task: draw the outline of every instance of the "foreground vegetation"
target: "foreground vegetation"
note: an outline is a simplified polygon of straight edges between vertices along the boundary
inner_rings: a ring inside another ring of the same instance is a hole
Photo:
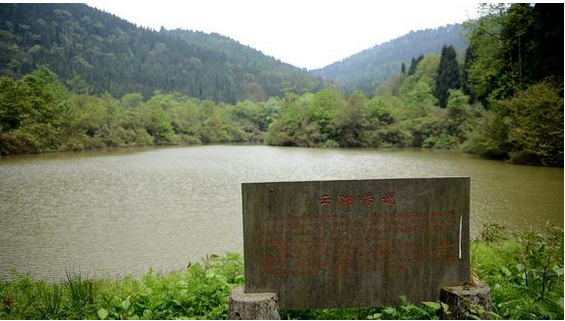
[[[228,315],[228,300],[231,289],[244,284],[243,260],[240,254],[231,253],[223,257],[214,256],[206,257],[201,263],[189,265],[186,270],[173,272],[161,275],[151,271],[139,279],[128,277],[121,280],[90,280],[69,272],[65,281],[53,284],[33,279],[28,275],[15,272],[11,281],[0,281],[0,318],[5,319],[174,319],[178,318],[199,319],[226,319]],[[542,232],[529,231],[507,236],[499,225],[490,225],[485,227],[480,239],[472,242],[472,270],[475,275],[490,285],[493,303],[493,318],[508,319],[564,319],[563,301],[564,280],[563,273],[563,229],[549,226]],[[436,319],[443,306],[438,302],[411,303],[404,297],[402,306],[355,309],[325,309],[281,312],[283,319]],[[469,318],[475,317],[481,310],[477,307],[470,307]]]

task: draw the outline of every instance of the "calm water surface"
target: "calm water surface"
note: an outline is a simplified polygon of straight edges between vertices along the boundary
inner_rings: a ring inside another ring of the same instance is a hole
[[[485,222],[498,222],[512,230],[544,227],[546,220],[563,227],[563,168],[546,168],[510,165],[500,162],[479,159],[466,154],[450,151],[346,149],[333,150],[252,146],[204,146],[176,148],[152,148],[0,158],[0,278],[8,278],[12,269],[31,272],[35,277],[51,280],[63,279],[66,271],[80,272],[91,277],[117,277],[129,274],[139,277],[151,267],[158,272],[184,268],[190,262],[212,253],[242,252],[242,218],[240,186],[242,182],[358,179],[447,176],[470,176],[472,188],[471,203],[471,234],[477,235]]]

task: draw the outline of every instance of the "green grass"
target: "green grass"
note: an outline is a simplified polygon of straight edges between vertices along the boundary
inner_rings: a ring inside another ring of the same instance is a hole
[[[32,279],[30,275],[14,272],[11,281],[0,280],[0,319],[227,319],[229,294],[232,288],[244,284],[243,260],[241,254],[231,253],[224,257],[210,256],[203,259],[201,263],[190,265],[186,270],[157,275],[151,271],[139,279],[128,277],[118,280],[91,280],[78,274],[67,273],[66,281],[56,284]],[[493,304],[493,316],[505,319],[563,319],[563,229],[551,227],[542,232],[529,232],[508,236],[498,226],[487,226],[481,238],[472,243],[472,269],[474,274],[490,285]],[[281,318],[288,319],[436,319],[442,306],[438,302],[412,303],[406,298],[402,298],[401,306],[351,309],[319,309],[296,311],[281,311]]]
[[[232,288],[243,284],[243,261],[241,255],[232,253],[224,257],[211,256],[203,259],[202,263],[190,265],[186,270],[167,273],[162,275],[149,272],[140,279],[129,277],[119,280],[87,280],[76,274],[67,274],[67,280],[59,284],[50,284],[43,281],[33,280],[28,274],[14,273],[12,281],[0,281],[0,319],[179,319],[227,319],[228,297]]]
[[[504,319],[564,319],[563,300],[564,285],[563,266],[564,240],[562,228],[547,226],[543,232],[530,231],[512,235],[508,238],[499,238],[476,241],[472,243],[472,270],[484,281],[490,286],[494,312]]]

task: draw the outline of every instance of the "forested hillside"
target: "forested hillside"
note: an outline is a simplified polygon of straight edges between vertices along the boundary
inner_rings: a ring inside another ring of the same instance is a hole
[[[402,63],[409,64],[412,58],[434,52],[439,54],[444,44],[451,44],[460,52],[465,51],[466,45],[461,36],[463,29],[461,24],[457,24],[438,28],[416,31],[382,44],[363,51],[345,59],[320,69],[313,70],[312,73],[327,79],[331,79],[342,85],[346,94],[360,88],[366,95],[372,94],[374,89],[394,74],[401,70]]]
[[[511,5],[484,5],[481,19],[467,23],[470,43],[464,59],[451,44],[442,46],[441,55],[434,53],[412,58],[410,66],[396,73],[373,91],[371,98],[358,91],[345,97],[335,89],[327,88],[315,94],[308,94],[284,100],[288,105],[283,109],[281,115],[269,128],[267,142],[276,145],[343,147],[391,147],[458,148],[487,157],[508,160],[515,163],[551,166],[563,166],[563,55],[563,4],[515,4]]]
[[[469,42],[464,65],[463,88],[473,101],[480,101],[487,109],[463,146],[464,150],[489,157],[508,158],[517,163],[563,166],[564,117],[563,92],[564,70],[564,12],[563,4],[549,4],[539,3],[534,5],[526,4],[514,4],[508,7],[502,4],[485,6],[482,19],[468,22]]]
[[[101,94],[107,92],[117,97],[136,92],[148,98],[156,92],[179,92],[194,98],[234,103],[244,99],[262,100],[272,96],[282,97],[285,90],[300,93],[320,90],[322,82],[302,70],[269,57],[254,49],[244,46],[229,38],[215,34],[180,30],[168,31],[163,29],[158,31],[139,27],[115,16],[82,4],[0,4],[0,76],[21,77],[46,64],[74,92],[82,94]]]
[[[192,144],[226,142],[263,142],[275,145],[319,147],[412,147],[461,149],[487,157],[508,160],[515,163],[563,167],[563,4],[483,5],[480,19],[465,24],[470,44],[464,52],[449,43],[442,44],[440,50],[424,55],[419,51],[407,57],[404,65],[396,66],[396,72],[377,86],[369,85],[370,96],[359,90],[347,94],[329,82],[320,89],[320,83],[297,69],[280,63],[222,36],[177,30],[157,32],[138,28],[124,21],[81,5],[68,6],[68,11],[54,5],[29,6],[31,12],[28,16],[15,5],[0,5],[2,14],[11,18],[3,22],[8,29],[1,31],[0,69],[7,77],[0,77],[0,154],[32,153],[110,147],[188,143]],[[410,47],[407,36],[404,43],[393,41],[399,47]],[[91,46],[87,47],[75,39],[86,39]],[[84,28],[77,22],[78,17],[87,22]],[[184,50],[191,53],[187,57],[177,54]],[[46,19],[34,19],[42,11]],[[28,21],[30,25],[20,23],[16,25],[11,21]],[[51,69],[35,67],[48,63]],[[80,14],[84,9],[93,16]],[[34,23],[45,28],[32,27]]]

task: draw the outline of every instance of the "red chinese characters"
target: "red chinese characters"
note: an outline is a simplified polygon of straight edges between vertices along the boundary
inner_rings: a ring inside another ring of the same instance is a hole
[[[342,194],[337,198],[339,206],[350,207],[354,206],[357,199],[364,206],[374,206],[374,198],[372,193],[369,191],[359,196],[354,196],[350,194]],[[395,205],[396,203],[393,192],[386,192],[380,199],[382,204],[387,205]],[[318,201],[321,206],[332,206],[332,197],[328,194],[323,194]]]
[[[320,205],[323,206],[330,206],[332,201],[331,197],[330,197],[326,194],[324,194],[320,199]]]
[[[395,205],[396,203],[395,204],[394,194],[390,193],[386,193],[386,194],[382,196],[381,201],[384,205]]]
[[[348,206],[353,206],[354,201],[354,197],[351,195],[344,194],[340,196],[340,204],[341,206],[345,206],[350,207]]]
[[[362,204],[368,206],[372,206],[373,204],[373,197],[371,193],[370,192],[366,192],[368,193],[364,193],[361,197],[361,200]]]

